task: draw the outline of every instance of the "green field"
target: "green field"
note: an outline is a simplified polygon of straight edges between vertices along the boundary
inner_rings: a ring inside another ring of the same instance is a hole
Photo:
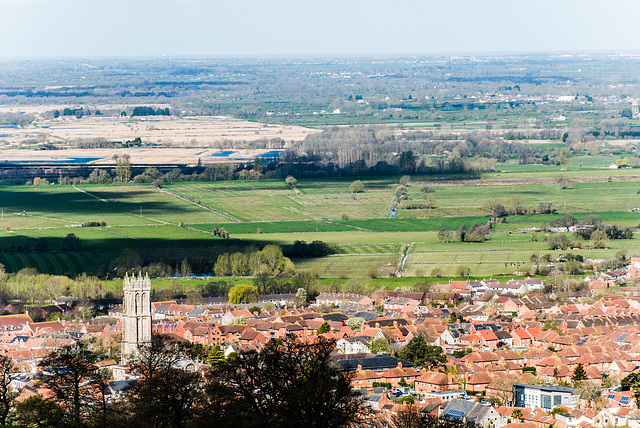
[[[206,183],[180,183],[167,186],[168,189],[188,198],[193,198],[209,206],[245,221],[292,221],[322,219],[335,220],[345,215],[351,218],[374,218],[385,217],[397,182],[396,178],[364,180],[366,193],[354,195],[350,193],[348,188],[352,180],[298,180],[296,192],[281,180],[245,181]]]
[[[123,251],[129,249],[144,250],[174,247],[192,249],[203,247],[229,248],[272,243],[288,248],[296,241],[325,241],[331,255],[320,258],[295,260],[298,271],[318,267],[322,276],[363,275],[373,267],[386,274],[397,267],[402,247],[412,243],[404,275],[427,275],[437,267],[446,275],[454,275],[459,265],[470,266],[473,275],[493,275],[516,272],[532,255],[549,253],[544,233],[533,235],[524,228],[536,227],[569,213],[580,219],[589,214],[599,214],[606,223],[636,228],[640,222],[640,213],[631,210],[640,207],[640,178],[633,169],[616,170],[598,169],[612,163],[613,156],[589,157],[573,157],[568,170],[561,173],[567,178],[612,177],[608,180],[571,183],[568,189],[562,189],[554,182],[544,182],[560,173],[558,166],[519,165],[514,160],[500,166],[504,172],[474,175],[472,180],[492,180],[489,185],[460,181],[461,176],[437,177],[413,177],[408,189],[410,201],[420,201],[424,195],[420,190],[420,183],[435,182],[435,209],[399,210],[395,219],[386,218],[399,177],[363,178],[366,192],[353,196],[347,188],[355,178],[333,179],[299,179],[294,190],[281,180],[168,183],[166,192],[146,184],[126,184],[71,186],[0,186],[0,207],[2,211],[0,238],[0,261],[10,273],[29,266],[43,272],[76,274],[85,270],[105,269]],[[513,197],[521,197],[525,207],[534,208],[541,202],[554,204],[557,214],[508,216],[505,223],[495,225],[486,243],[441,243],[436,233],[443,228],[454,231],[463,225],[486,224],[490,213],[482,207],[488,199],[498,199],[508,209]],[[604,250],[575,250],[586,258],[600,259],[614,256],[617,252],[640,253],[637,233],[632,240],[610,241]],[[70,233],[76,234],[82,245],[73,251],[62,251],[65,237]],[[225,241],[211,233],[218,227],[223,227],[233,239]],[[105,221],[106,227],[77,227],[81,222]],[[47,238],[46,250],[35,250],[39,238]],[[511,179],[532,180],[515,183],[498,181]]]
[[[436,208],[429,210],[425,209],[401,210],[402,217],[413,217],[458,216],[461,212],[465,215],[485,215],[489,214],[483,207],[486,201],[490,199],[499,199],[505,207],[509,206],[512,198],[517,196],[522,198],[525,206],[534,208],[541,203],[553,203],[559,212],[566,213],[620,212],[630,213],[633,208],[640,208],[640,197],[637,193],[640,188],[640,182],[633,181],[629,182],[619,182],[571,183],[569,189],[561,189],[556,183],[544,183],[492,185],[448,185],[435,187]],[[418,187],[410,185],[409,194],[411,200],[420,201],[422,196]],[[510,220],[517,221],[517,216],[512,216]]]
[[[371,255],[348,255],[330,256],[317,259],[294,260],[298,270],[307,270],[313,268],[319,268],[321,277],[334,278],[344,275],[350,277],[365,276],[370,268],[380,269],[381,273],[385,268],[387,274],[393,270],[399,256],[390,254],[386,255]]]

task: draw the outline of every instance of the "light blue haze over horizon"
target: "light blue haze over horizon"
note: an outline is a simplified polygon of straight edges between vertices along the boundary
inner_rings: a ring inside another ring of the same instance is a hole
[[[196,56],[217,57],[240,56],[354,56],[377,55],[517,53],[544,52],[640,52],[640,37],[636,28],[640,9],[640,2],[633,0],[440,0],[323,0],[315,2],[300,0],[0,0],[0,58],[162,56]]]

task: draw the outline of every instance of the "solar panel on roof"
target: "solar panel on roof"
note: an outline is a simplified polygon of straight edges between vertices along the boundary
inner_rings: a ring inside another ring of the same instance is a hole
[[[578,342],[577,346],[580,346],[584,344],[587,340],[587,338],[584,338],[586,339],[583,339],[579,342]]]
[[[445,414],[445,416],[447,416],[455,418],[461,418],[464,414],[464,413],[458,410],[448,410]]]
[[[609,399],[613,399],[615,398],[615,394],[610,394],[606,397]]]
[[[629,397],[625,396],[620,400],[621,405],[622,404],[627,405],[629,404]]]

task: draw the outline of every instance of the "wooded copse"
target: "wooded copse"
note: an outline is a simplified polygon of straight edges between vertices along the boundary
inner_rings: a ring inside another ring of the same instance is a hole
[[[129,382],[117,403],[106,400],[108,375],[96,369],[99,354],[91,349],[91,344],[81,342],[50,352],[43,360],[43,385],[53,394],[48,401],[36,395],[16,405],[12,396],[0,403],[13,410],[18,423],[30,426],[56,426],[167,427],[171,428],[237,426],[249,428],[267,426],[292,427],[345,427],[364,420],[368,413],[362,395],[350,386],[351,373],[342,371],[329,359],[335,343],[318,336],[313,342],[304,342],[293,339],[272,339],[259,351],[252,350],[239,355],[234,353],[226,358],[217,346],[182,345],[165,336],[155,335],[150,343],[141,348],[138,359],[131,364],[138,379]],[[177,365],[186,358],[191,358],[201,370],[187,370]]]
[[[7,301],[14,300],[28,302],[50,302],[61,296],[71,296],[83,299],[94,299],[108,297],[102,281],[96,277],[82,274],[73,279],[66,276],[41,274],[32,268],[25,268],[14,274],[5,273],[4,267],[0,265],[0,301]]]

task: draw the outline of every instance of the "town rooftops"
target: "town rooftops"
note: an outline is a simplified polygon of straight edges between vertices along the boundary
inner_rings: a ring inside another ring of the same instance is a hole
[[[375,320],[378,318],[378,314],[377,313],[369,312],[363,311],[365,312],[358,312],[353,315],[356,317],[360,317],[364,319],[367,321]]]
[[[451,419],[456,420],[464,418],[475,406],[477,404],[474,402],[465,400],[457,399],[453,399],[448,403],[442,412],[442,417],[446,419]]]
[[[326,321],[333,321],[342,322],[348,319],[348,317],[342,313],[338,312],[334,312],[330,313],[321,315],[321,319],[322,318]]]

